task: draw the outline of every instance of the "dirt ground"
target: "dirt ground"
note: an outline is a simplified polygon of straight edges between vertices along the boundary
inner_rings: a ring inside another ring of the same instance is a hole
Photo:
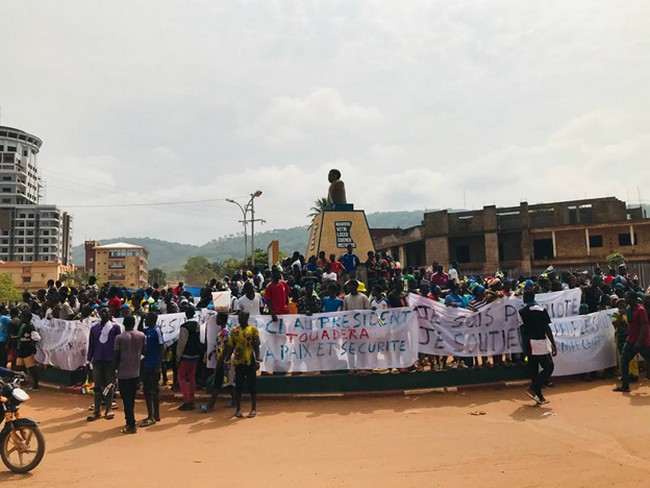
[[[174,410],[176,405],[164,404],[162,422],[132,435],[119,435],[123,420],[121,408],[113,421],[99,420],[89,425],[85,420],[90,398],[42,390],[23,408],[25,415],[40,419],[48,445],[43,463],[27,476],[13,475],[0,466],[0,486],[59,487],[152,487],[156,486],[325,487],[462,487],[473,486],[554,487],[650,487],[650,379],[627,395],[612,393],[613,382],[603,380],[592,383],[566,382],[548,390],[549,406],[533,407],[521,388],[395,397],[277,401],[260,401],[258,418],[238,420],[232,417],[232,411],[221,406],[215,414],[184,413]],[[144,418],[145,407],[140,400],[136,406],[137,418]],[[481,410],[485,415],[470,415]]]

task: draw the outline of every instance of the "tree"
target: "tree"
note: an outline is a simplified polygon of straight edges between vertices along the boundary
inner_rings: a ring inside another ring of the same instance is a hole
[[[149,284],[157,283],[161,286],[166,285],[166,279],[167,275],[162,269],[158,268],[151,268],[148,273],[148,278]]]
[[[625,259],[623,255],[619,253],[610,253],[606,258],[608,266],[612,268],[617,269],[621,264],[625,264]]]
[[[10,274],[0,274],[0,301],[9,305],[15,303],[21,299],[21,295],[16,287]]]
[[[206,282],[214,275],[211,265],[208,259],[202,256],[194,256],[189,258],[183,268],[185,283],[191,286],[204,286]]]
[[[314,206],[310,207],[310,212],[307,217],[312,221],[322,212],[324,211],[327,206],[327,198],[323,197],[318,199],[314,201]]]

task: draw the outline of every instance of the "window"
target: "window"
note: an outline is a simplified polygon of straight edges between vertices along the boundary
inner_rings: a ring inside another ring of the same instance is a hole
[[[589,244],[590,248],[598,248],[603,247],[603,239],[602,235],[590,235],[589,238]]]
[[[14,146],[8,146],[7,149],[8,152],[15,152],[13,153],[17,152],[17,148]]]
[[[11,193],[11,188],[9,187],[2,187],[2,193]]]
[[[23,283],[30,283],[31,281],[31,277],[23,277]]]
[[[623,234],[619,234],[618,236],[619,246],[631,246],[632,244],[631,240],[631,236],[628,232]],[[635,232],[634,237],[635,245],[638,244],[638,238]]]
[[[10,181],[12,180],[11,176],[3,176],[2,179],[2,181]]]
[[[554,258],[553,251],[553,239],[535,239],[533,243],[534,259],[539,260],[546,260]]]
[[[470,250],[469,245],[457,245],[456,248],[456,260],[460,263],[467,263],[471,261],[470,256]]]
[[[3,198],[2,201],[2,203],[10,203],[11,201],[11,199],[7,198]]]

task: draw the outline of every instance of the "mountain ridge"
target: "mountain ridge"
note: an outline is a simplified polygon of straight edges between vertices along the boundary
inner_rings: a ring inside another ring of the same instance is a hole
[[[120,237],[98,240],[102,245],[120,242],[125,242],[146,247],[149,252],[149,269],[156,268],[161,268],[167,271],[175,271],[181,269],[188,257],[195,256],[202,256],[212,261],[221,261],[232,257],[242,259],[244,246],[243,233],[239,233],[219,237],[202,245],[187,244],[146,237]],[[272,240],[279,240],[281,252],[288,254],[296,250],[304,253],[309,235],[309,224],[290,228],[274,229],[267,231],[256,231],[255,238],[256,248],[265,249]],[[371,228],[405,228],[421,224],[425,210],[409,211],[379,212],[367,214],[368,223]],[[72,253],[74,265],[83,265],[85,260],[84,255],[84,246],[81,244],[73,247]]]

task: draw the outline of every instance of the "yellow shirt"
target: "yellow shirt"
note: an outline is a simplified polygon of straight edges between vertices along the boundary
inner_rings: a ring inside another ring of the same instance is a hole
[[[232,363],[234,366],[241,365],[251,365],[254,350],[260,343],[259,333],[256,327],[249,325],[243,329],[241,326],[237,326],[231,329],[228,344],[233,350]]]

